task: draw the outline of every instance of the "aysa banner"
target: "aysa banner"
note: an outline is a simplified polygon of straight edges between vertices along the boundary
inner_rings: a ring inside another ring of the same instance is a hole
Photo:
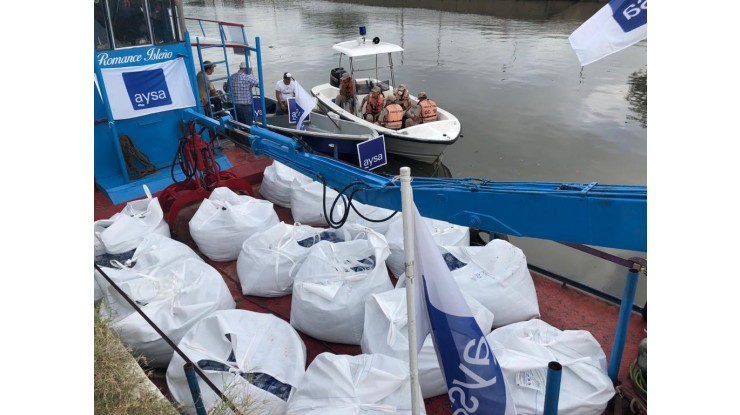
[[[415,204],[413,204],[414,218],[414,257],[415,275],[422,277],[414,284],[417,336],[417,350],[420,350],[427,335],[431,332],[437,358],[446,381],[452,410],[455,415],[516,415],[511,392],[494,353],[483,334],[442,256]]]
[[[183,57],[172,60],[148,65],[114,68],[102,68],[101,72],[114,120],[135,118],[145,115],[169,110],[192,107],[197,105]]]
[[[647,34],[647,0],[612,0],[572,33],[569,40],[582,66],[589,64],[626,48],[646,38]]]

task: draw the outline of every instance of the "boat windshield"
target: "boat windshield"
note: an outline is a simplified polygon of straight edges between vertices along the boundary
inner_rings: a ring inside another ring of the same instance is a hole
[[[95,47],[97,51],[123,48],[135,46],[157,45],[181,41],[177,29],[175,8],[172,0],[94,0],[94,35]]]

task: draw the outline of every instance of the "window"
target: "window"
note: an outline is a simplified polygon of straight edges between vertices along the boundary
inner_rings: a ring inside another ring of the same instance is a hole
[[[101,0],[95,0],[94,7],[94,41],[96,50],[100,51],[103,50],[108,50],[111,48],[108,30],[108,21],[105,12],[104,6]]]
[[[155,45],[177,42],[181,40],[175,18],[176,10],[171,0],[95,0],[95,46],[98,51],[103,50],[124,48],[136,46]]]
[[[144,6],[146,0],[107,0],[109,9],[110,19],[112,25],[115,47],[117,48],[150,44],[152,43]]]
[[[153,38],[154,36],[154,43],[159,44],[170,43],[176,40],[174,29],[175,28],[171,14],[171,8],[166,6],[162,0],[149,0],[150,8],[150,16]]]

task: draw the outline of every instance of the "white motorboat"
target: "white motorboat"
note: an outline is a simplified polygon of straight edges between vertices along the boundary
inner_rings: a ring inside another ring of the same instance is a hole
[[[373,86],[379,86],[385,98],[395,93],[392,54],[404,51],[401,46],[381,41],[377,38],[366,41],[364,36],[357,39],[339,43],[331,47],[340,54],[339,67],[331,69],[330,82],[312,87],[311,92],[317,99],[320,106],[339,115],[343,119],[372,128],[385,136],[387,152],[428,163],[439,160],[447,147],[455,142],[460,135],[461,127],[459,120],[454,115],[437,106],[437,120],[395,130],[366,121],[363,117],[362,101],[369,93]],[[345,107],[336,104],[335,99],[339,92],[339,79],[344,72],[348,72],[355,83],[355,99],[350,101],[350,105]],[[357,78],[356,74],[362,72],[371,72],[375,77]],[[345,55],[349,61],[349,70],[347,71],[342,67],[342,59]],[[409,99],[412,106],[416,106],[418,99],[410,94]],[[379,76],[388,72],[389,79],[384,80]],[[385,61],[387,55],[387,66]]]

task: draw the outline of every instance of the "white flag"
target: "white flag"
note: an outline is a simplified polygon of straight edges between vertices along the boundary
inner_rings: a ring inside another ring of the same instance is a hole
[[[299,113],[297,122],[296,129],[300,130],[304,130],[303,124],[304,122],[316,105],[316,99],[312,96],[296,81],[296,103],[299,109]]]
[[[414,204],[411,205],[414,211],[414,275],[420,277],[414,285],[416,289],[414,293],[417,315],[416,320],[418,351],[430,330],[439,363],[445,378],[453,413],[488,415],[516,415],[516,410],[501,369],[487,340],[475,319],[425,223]]]
[[[569,40],[582,66],[589,64],[628,47],[647,38],[647,0],[612,0],[570,35]]]

